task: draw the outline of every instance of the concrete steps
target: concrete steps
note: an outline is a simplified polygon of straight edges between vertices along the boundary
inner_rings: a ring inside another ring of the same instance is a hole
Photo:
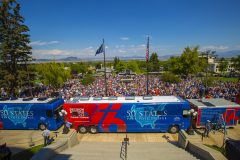
[[[127,156],[129,160],[150,160],[148,159],[155,160],[163,159],[172,160],[180,159],[189,160],[196,160],[196,157],[193,156],[184,150],[170,143],[166,142],[130,142],[130,145],[127,146],[128,153]],[[122,143],[110,142],[80,142],[80,143],[72,148],[62,152],[54,158],[52,159],[57,160],[65,160],[69,159],[74,160],[103,160],[122,159],[120,158]],[[122,150],[126,149],[123,146]],[[124,156],[124,153],[122,153],[122,156]]]

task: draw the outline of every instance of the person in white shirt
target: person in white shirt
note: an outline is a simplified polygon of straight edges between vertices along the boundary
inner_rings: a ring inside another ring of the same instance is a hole
[[[42,135],[44,138],[44,145],[46,146],[48,144],[50,135],[50,130],[47,129],[47,126],[46,128],[43,132]]]

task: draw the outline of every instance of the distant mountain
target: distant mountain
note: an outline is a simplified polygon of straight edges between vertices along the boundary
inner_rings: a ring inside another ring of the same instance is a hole
[[[79,61],[80,59],[81,58],[73,57],[67,57],[65,58],[59,59],[59,61]]]
[[[218,55],[218,58],[225,57],[223,58],[228,58],[235,57],[239,55],[240,55],[240,50],[232,50],[230,51],[220,52],[216,52],[216,55]]]

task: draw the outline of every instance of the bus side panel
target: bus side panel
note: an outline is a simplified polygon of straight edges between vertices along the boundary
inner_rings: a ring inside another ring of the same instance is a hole
[[[236,123],[239,117],[237,115],[240,113],[239,108],[232,108],[228,107],[230,108],[202,108],[198,110],[201,110],[197,113],[200,113],[200,122],[198,126],[204,127],[208,119],[209,120],[214,123],[215,121],[216,123],[217,116],[222,115],[225,121],[227,127],[228,126],[232,126],[236,125]]]
[[[184,119],[182,115],[184,109],[190,109],[189,105],[184,103],[160,103],[156,104],[146,103],[131,103],[97,104],[69,104],[65,103],[64,108],[67,112],[67,120],[72,123],[75,129],[82,125],[85,126],[89,126],[93,125],[98,126],[99,132],[164,132],[168,131],[170,125],[178,125],[182,129],[186,129],[190,126],[190,121],[189,117]]]
[[[32,108],[35,106],[32,104],[0,104],[0,123],[2,123],[2,129],[35,129],[34,124],[34,112]]]

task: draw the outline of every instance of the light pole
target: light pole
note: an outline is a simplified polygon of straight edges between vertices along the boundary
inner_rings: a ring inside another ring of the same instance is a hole
[[[195,109],[190,109],[192,110],[189,110],[188,114],[189,114],[191,119],[190,120],[190,126],[187,131],[189,135],[194,135],[193,125],[193,121],[197,115],[197,112],[193,110]]]

